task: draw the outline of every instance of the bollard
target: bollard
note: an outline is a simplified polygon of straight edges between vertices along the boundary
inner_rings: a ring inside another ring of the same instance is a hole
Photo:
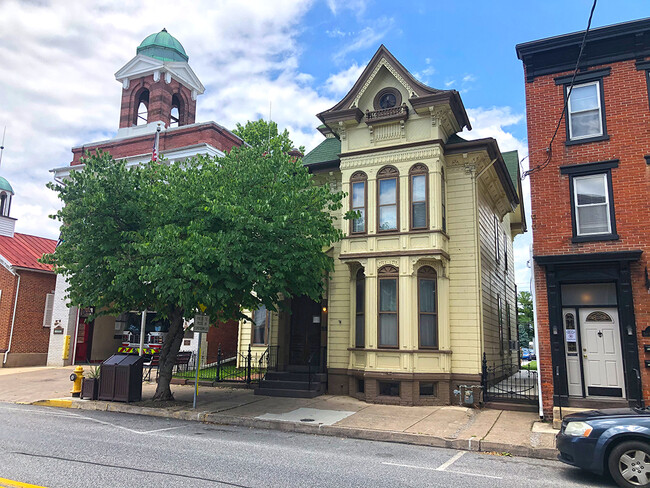
[[[70,376],[70,379],[73,383],[71,393],[73,397],[80,397],[82,387],[83,373],[84,371],[82,366],[77,366],[74,371]]]

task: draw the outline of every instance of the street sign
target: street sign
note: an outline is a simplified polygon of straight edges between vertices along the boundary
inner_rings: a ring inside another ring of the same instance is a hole
[[[208,333],[210,325],[209,320],[209,316],[204,314],[195,314],[194,320],[193,331],[199,333]]]

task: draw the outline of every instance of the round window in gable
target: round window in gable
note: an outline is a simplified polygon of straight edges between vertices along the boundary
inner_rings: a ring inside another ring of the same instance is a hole
[[[401,93],[397,89],[393,88],[384,88],[376,95],[373,104],[375,110],[382,110],[392,108],[396,106],[401,105],[402,101]]]

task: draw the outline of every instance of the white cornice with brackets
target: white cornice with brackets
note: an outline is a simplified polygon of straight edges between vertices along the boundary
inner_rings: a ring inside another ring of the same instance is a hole
[[[153,75],[155,82],[160,82],[160,78],[164,78],[165,83],[170,83],[172,77],[192,91],[192,98],[195,99],[206,90],[187,62],[175,62],[163,61],[140,54],[137,55],[119,70],[115,74],[116,80],[122,83],[124,89],[128,89],[131,79],[140,78],[144,76]]]

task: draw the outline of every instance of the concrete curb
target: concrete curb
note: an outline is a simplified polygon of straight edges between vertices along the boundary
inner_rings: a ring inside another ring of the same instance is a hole
[[[103,401],[76,401],[64,399],[40,400],[30,404],[35,405],[97,411],[106,411],[201,422],[205,423],[309,434],[330,436],[445,448],[477,452],[485,452],[540,459],[557,460],[557,453],[555,449],[532,447],[485,441],[477,438],[463,439],[450,439],[429,435],[390,431],[371,430],[338,426],[316,425],[275,420],[269,420],[247,417],[241,417],[207,411],[180,410],[172,411],[162,408],[155,408]]]

